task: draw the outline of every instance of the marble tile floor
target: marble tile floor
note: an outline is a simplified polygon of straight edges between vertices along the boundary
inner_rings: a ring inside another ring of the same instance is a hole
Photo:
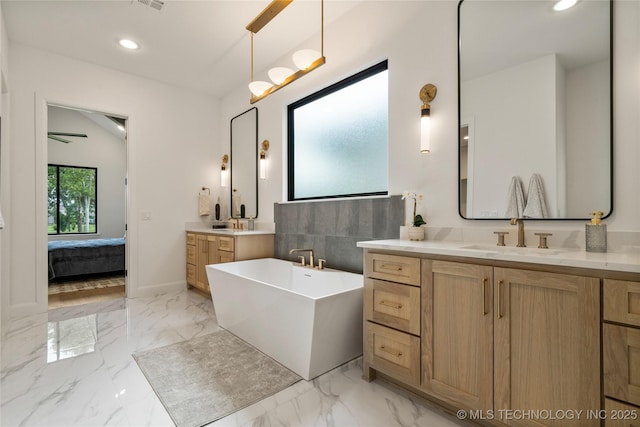
[[[174,424],[131,356],[133,352],[159,347],[214,332],[218,329],[211,300],[196,292],[186,290],[152,298],[121,299],[56,309],[43,314],[14,320],[9,324],[1,347],[0,394],[0,426],[170,426]],[[381,381],[369,383],[361,379],[361,360],[357,359],[310,382],[302,381],[274,395],[215,422],[210,426],[333,426],[337,427],[446,426],[465,425],[454,417],[444,413],[423,400]]]

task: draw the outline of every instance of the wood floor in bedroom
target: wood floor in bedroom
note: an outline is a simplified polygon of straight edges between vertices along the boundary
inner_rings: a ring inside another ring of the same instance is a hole
[[[59,283],[53,283],[49,285],[48,308],[52,309],[71,306],[91,303],[116,299],[125,297],[124,275],[117,274],[115,275],[106,275],[95,277],[89,277],[75,278],[63,281]]]
[[[125,285],[113,287],[83,290],[49,295],[48,306],[49,309],[85,304],[121,298],[125,298]]]

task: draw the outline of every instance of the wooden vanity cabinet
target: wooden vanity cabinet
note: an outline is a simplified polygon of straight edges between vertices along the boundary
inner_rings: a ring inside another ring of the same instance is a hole
[[[195,234],[196,244],[195,282],[189,284],[205,292],[209,293],[209,287],[206,269],[206,265],[213,263],[215,263],[217,249],[216,238],[217,237],[206,234]]]
[[[605,426],[640,426],[640,282],[605,279],[603,287],[603,365],[604,393],[606,397],[606,406],[613,408],[614,412],[607,411],[607,415],[621,415],[617,417],[608,417]],[[613,399],[621,401],[616,403]]]
[[[640,282],[605,279],[603,287],[603,309],[605,321],[618,323],[640,328]]]
[[[186,262],[187,260],[186,271],[186,280],[188,285],[195,286],[197,273],[196,274],[197,254],[196,235],[193,233],[187,233],[186,243],[187,243],[186,249],[187,251]]]
[[[606,418],[604,424],[605,427],[640,427],[640,407],[635,406],[613,400],[613,399],[605,398],[605,412]]]
[[[274,234],[260,234],[238,235],[231,236],[227,235],[218,235],[210,233],[187,232],[187,284],[207,293],[210,293],[208,279],[206,271],[206,265],[251,259],[273,257],[274,247]]]
[[[576,276],[425,259],[423,263],[423,304],[424,308],[422,352],[423,368],[422,388],[442,399],[472,409],[495,410],[497,414],[505,414],[511,410],[534,409],[591,409],[600,407],[599,367],[599,279]],[[528,425],[530,420],[515,420],[508,420],[511,425]],[[576,420],[575,425],[588,425],[587,420]],[[565,425],[571,425],[571,420],[564,420]]]
[[[364,305],[364,355],[363,359],[364,375],[370,381],[376,369],[413,386],[418,386],[420,382],[420,258],[380,254],[371,254],[365,258]]]
[[[492,293],[493,273],[491,267],[462,263],[424,259],[422,263],[423,279],[422,287],[423,325],[422,348],[422,388],[427,391],[448,401],[455,402],[472,409],[489,410],[493,408],[493,326]]]
[[[421,327],[417,336],[407,332],[400,322],[391,322],[371,313],[372,291],[377,287],[391,294],[395,286],[380,286],[371,271],[374,258],[386,257],[411,258],[367,250],[365,256],[365,331],[382,327],[391,329],[401,337],[417,337],[420,341],[420,367],[416,378],[409,369],[398,369],[397,374],[388,364],[377,361],[376,348],[370,343],[372,332],[366,336],[364,354],[364,378],[370,380],[374,378],[377,371],[453,408],[481,411],[485,416],[492,414],[491,424],[550,426],[596,426],[601,424],[599,417],[567,419],[532,419],[510,416],[514,411],[555,410],[597,410],[601,409],[600,318],[600,278],[522,268],[526,264],[519,263],[512,268],[445,257],[428,258],[424,255],[410,259],[421,259],[420,305]],[[398,291],[398,295],[409,295]]]
[[[600,281],[596,278],[507,268],[494,268],[494,410],[535,409],[557,411],[582,410],[586,413],[600,408]],[[600,419],[584,417],[573,419],[538,421],[535,425],[599,426]],[[511,420],[508,425],[530,425],[535,424],[530,420]]]

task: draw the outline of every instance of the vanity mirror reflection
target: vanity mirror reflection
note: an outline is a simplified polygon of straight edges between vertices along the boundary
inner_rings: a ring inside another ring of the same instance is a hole
[[[540,195],[546,206],[546,219],[586,219],[593,210],[600,210],[610,214],[612,210],[612,40],[611,0],[581,0],[572,8],[562,11],[554,11],[555,0],[461,0],[458,5],[459,64],[459,213],[465,219],[496,219],[516,216],[508,210],[512,177],[519,177],[526,205],[528,193]],[[533,175],[541,177],[542,191],[528,190]],[[536,212],[531,217],[543,217]]]
[[[258,216],[258,183],[257,179],[258,161],[258,109],[254,107],[232,118],[230,122],[231,148],[231,163],[230,198],[231,216],[246,218]]]

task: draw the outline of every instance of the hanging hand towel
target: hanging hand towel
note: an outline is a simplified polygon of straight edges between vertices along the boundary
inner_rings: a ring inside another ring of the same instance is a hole
[[[1,207],[0,210],[0,229],[3,229],[5,225],[5,224],[2,214]]]
[[[533,218],[544,218],[548,217],[547,209],[545,201],[543,185],[540,175],[535,173],[531,176],[528,189],[526,206],[524,210],[524,217]]]
[[[505,217],[510,218],[522,218],[524,210],[524,197],[522,187],[520,180],[517,176],[512,176],[509,188],[507,198],[507,208],[505,213]]]
[[[209,195],[207,194],[199,194],[199,215],[202,216],[206,216],[211,214],[211,199]]]

